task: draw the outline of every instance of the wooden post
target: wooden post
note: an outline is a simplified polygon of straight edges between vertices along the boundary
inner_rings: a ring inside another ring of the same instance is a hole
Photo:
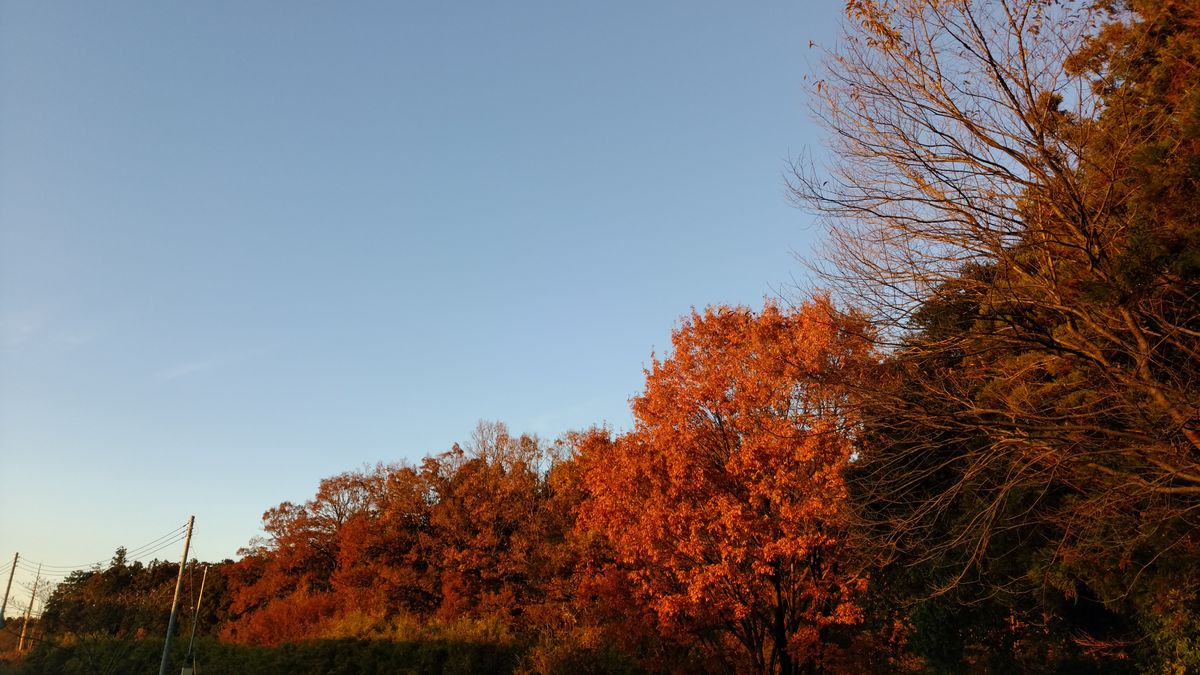
[[[201,604],[207,576],[208,566],[206,565],[203,572],[201,584],[193,614],[190,640],[181,675],[193,675],[195,670],[194,663],[195,660],[193,650],[194,640],[199,616],[199,612]]]
[[[186,564],[194,522],[194,516],[190,516],[184,543],[183,554],[179,569],[164,646],[163,654],[160,666],[159,675],[166,675],[169,654],[177,618],[178,604],[182,585],[184,570]]]
[[[31,595],[29,605],[27,606],[17,651],[19,652],[23,651],[25,642],[28,625],[30,619],[32,608],[36,598],[36,591],[40,581],[40,575],[41,563],[39,563],[36,578],[31,590]]]
[[[0,604],[0,625],[2,625],[5,619],[5,613],[13,579],[19,558],[19,552],[14,554],[14,557],[2,604]]]

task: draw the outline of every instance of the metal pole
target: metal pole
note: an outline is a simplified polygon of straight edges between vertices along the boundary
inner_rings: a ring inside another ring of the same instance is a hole
[[[193,647],[199,615],[206,579],[208,568],[207,564],[202,575],[202,580],[193,615],[191,630],[191,634],[182,672],[182,675],[192,675],[194,671],[194,662]]]
[[[2,604],[0,604],[0,625],[2,625],[5,619],[5,613],[13,579],[19,558],[19,552],[14,554],[14,557]]]
[[[18,647],[18,652],[23,651],[27,629],[33,605],[35,601],[37,588],[40,582],[40,575],[41,563],[39,563],[36,577],[31,592],[30,602],[26,609],[23,626],[20,635]]]
[[[164,646],[163,656],[160,665],[159,675],[166,675],[168,659],[173,635],[177,618],[178,604],[183,578],[184,568],[186,563],[194,521],[194,516],[189,516],[187,531],[184,543],[183,556],[180,564]]]

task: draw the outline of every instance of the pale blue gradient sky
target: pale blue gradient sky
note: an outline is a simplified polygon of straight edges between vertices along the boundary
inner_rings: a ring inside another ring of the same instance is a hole
[[[0,565],[17,549],[29,558],[65,565],[108,558],[117,545],[139,546],[197,515],[196,554],[209,560],[230,556],[257,533],[264,508],[312,496],[319,478],[376,461],[414,460],[465,439],[481,417],[548,437],[596,423],[628,426],[628,398],[638,392],[651,349],[665,349],[676,318],[696,305],[759,302],[788,288],[803,271],[792,255],[814,246],[810,218],[787,203],[784,181],[787,160],[820,143],[807,111],[805,73],[836,33],[838,3],[758,2],[0,2],[0,473]]]

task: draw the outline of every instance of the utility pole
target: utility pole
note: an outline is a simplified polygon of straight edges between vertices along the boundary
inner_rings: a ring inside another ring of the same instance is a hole
[[[19,652],[23,651],[24,647],[27,629],[30,618],[33,605],[35,601],[37,588],[40,583],[40,575],[41,563],[39,563],[36,578],[31,590],[31,595],[29,605],[27,606],[17,651]]]
[[[189,517],[187,532],[184,543],[183,554],[179,569],[164,646],[163,656],[161,661],[159,675],[166,675],[169,655],[174,630],[176,624],[179,598],[192,534],[194,519],[194,515]]]
[[[201,584],[192,618],[191,634],[187,652],[182,670],[180,675],[193,675],[195,668],[195,659],[193,651],[194,640],[199,616],[199,612],[201,604],[207,576],[208,566],[207,564],[203,572]]]
[[[19,551],[13,555],[14,557],[2,604],[0,604],[0,625],[2,625],[5,619],[5,613],[13,579],[19,558]]]

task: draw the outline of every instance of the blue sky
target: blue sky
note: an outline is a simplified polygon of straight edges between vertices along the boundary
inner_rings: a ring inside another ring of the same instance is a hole
[[[805,73],[837,32],[837,3],[784,2],[592,2],[0,3],[0,473],[0,565],[19,549],[26,558],[64,565],[107,559],[117,545],[139,546],[197,515],[195,553],[205,560],[231,556],[258,532],[261,512],[279,502],[310,497],[320,478],[367,463],[416,459],[467,438],[477,419],[494,419],[547,437],[600,422],[625,427],[651,351],[667,348],[676,318],[696,305],[760,302],[787,290],[803,270],[793,257],[815,245],[810,218],[786,202],[786,160],[820,144],[820,133],[807,114]]]

